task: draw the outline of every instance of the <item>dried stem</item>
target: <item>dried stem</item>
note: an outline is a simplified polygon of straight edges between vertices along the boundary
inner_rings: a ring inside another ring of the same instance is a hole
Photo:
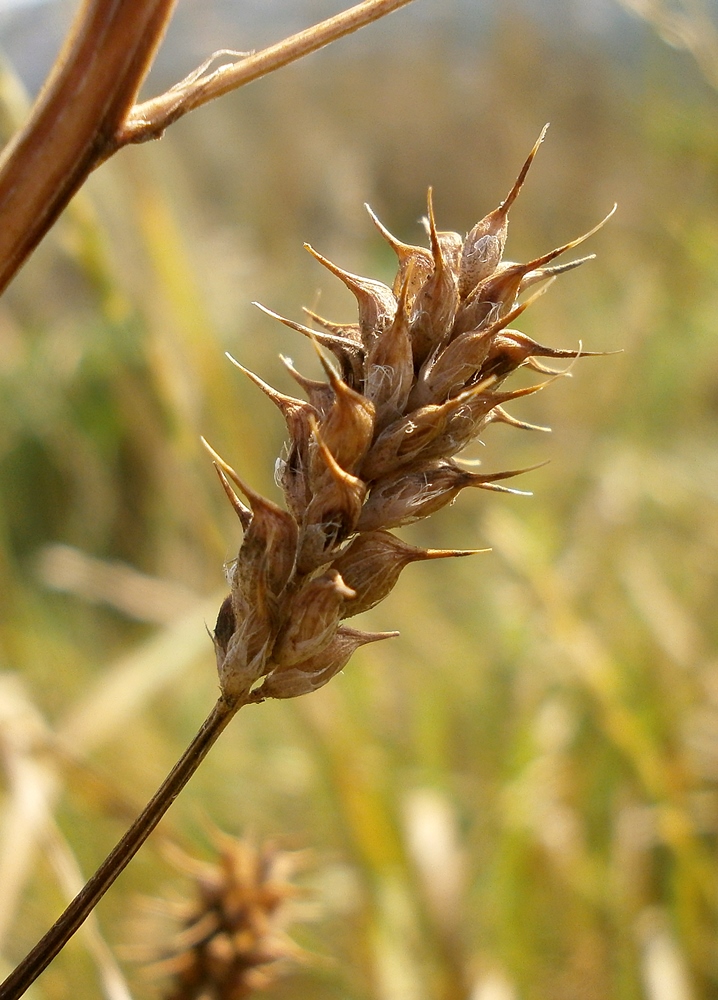
[[[0,288],[2,292],[92,170],[123,146],[159,137],[167,126],[193,109],[324,46],[411,2],[407,0],[368,0],[260,52],[209,73],[197,71],[162,96],[132,107],[177,0],[85,0],[75,19],[59,58],[35,105],[29,120],[0,156]]]
[[[214,99],[287,65],[372,22],[408,4],[412,0],[365,0],[355,6],[310,28],[302,31],[256,53],[251,53],[239,60],[219,67],[212,72],[193,74],[166,93],[134,107],[115,138],[117,148],[129,143],[138,143],[159,137],[165,128],[184,115]]]
[[[57,218],[74,193],[79,189],[130,111],[177,0],[148,0],[139,4],[131,0],[86,0],[76,17],[62,51],[34,107],[28,123],[5,148],[0,161],[0,287],[2,291]]]
[[[154,829],[204,759],[210,749],[243,703],[232,703],[220,698],[189,746],[155,794],[117,845],[58,919],[24,959],[0,986],[0,1000],[18,1000],[64,946],[82,924],[104,894],[124,869]]]

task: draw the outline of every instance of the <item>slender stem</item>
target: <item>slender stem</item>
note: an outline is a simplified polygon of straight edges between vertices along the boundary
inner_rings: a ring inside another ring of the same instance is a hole
[[[131,143],[137,143],[158,138],[167,127],[182,116],[214,99],[272,72],[315,51],[408,4],[413,0],[364,0],[358,4],[337,15],[287,38],[256,53],[252,53],[238,61],[224,65],[212,72],[189,77],[166,93],[135,106],[115,137],[116,148]]]
[[[82,889],[48,931],[0,986],[0,1000],[18,1000],[65,945],[134,856],[201,763],[210,749],[241,706],[241,702],[231,704],[220,697],[199,731],[165,780],[126,833]]]

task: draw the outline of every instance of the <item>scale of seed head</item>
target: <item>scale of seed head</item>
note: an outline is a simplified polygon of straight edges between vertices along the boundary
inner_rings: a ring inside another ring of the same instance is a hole
[[[358,302],[358,322],[336,324],[306,310],[317,331],[260,307],[264,312],[313,341],[327,381],[308,379],[282,358],[306,399],[285,395],[236,363],[274,402],[285,419],[289,440],[276,472],[287,510],[258,494],[210,448],[221,482],[242,524],[244,539],[230,573],[231,592],[220,609],[214,636],[222,694],[230,702],[292,697],[318,689],[342,669],[358,646],[398,634],[362,632],[347,625],[345,620],[374,606],[390,592],[404,567],[414,561],[472,554],[478,550],[425,550],[406,544],[388,530],[420,520],[449,504],[467,487],[518,493],[498,483],[528,469],[484,474],[461,467],[455,458],[493,422],[541,430],[510,415],[503,405],[543,388],[562,373],[546,367],[539,359],[587,356],[582,350],[559,350],[539,344],[510,326],[555,277],[591,258],[553,266],[553,260],[594,234],[615,210],[588,233],[524,264],[503,261],[509,213],[546,132],[544,128],[505,200],[472,228],[466,237],[436,229],[431,189],[428,198],[428,248],[405,244],[389,233],[369,208],[370,216],[399,259],[393,286],[344,271],[307,245],[309,252],[348,287]],[[504,381],[521,366],[549,374],[548,380],[527,388],[504,389]],[[523,302],[518,299],[528,287],[544,286]]]

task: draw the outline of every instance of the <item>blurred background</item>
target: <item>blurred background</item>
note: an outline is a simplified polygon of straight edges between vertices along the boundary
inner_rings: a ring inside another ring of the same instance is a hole
[[[571,376],[513,407],[516,416],[553,427],[551,436],[495,427],[472,453],[490,470],[550,462],[515,483],[533,498],[472,493],[402,536],[431,547],[492,547],[490,555],[409,567],[390,598],[356,624],[367,629],[400,629],[401,638],[361,650],[338,679],[311,697],[248,708],[236,719],[150,842],[98,909],[100,927],[69,945],[31,992],[35,998],[126,997],[170,995],[115,955],[162,932],[138,928],[142,896],[191,897],[192,883],[167,860],[167,842],[211,861],[211,826],[289,851],[308,849],[291,937],[312,955],[270,986],[267,997],[285,1000],[706,1000],[718,996],[718,660],[715,653],[718,558],[718,146],[714,6],[655,0],[636,14],[613,0],[418,0],[412,6],[323,51],[188,116],[157,143],[125,150],[98,170],[4,296],[0,308],[0,734],[4,764],[0,824],[0,950],[8,967],[22,956],[111,847],[196,731],[218,694],[210,629],[225,591],[223,565],[236,554],[241,532],[199,441],[200,433],[255,487],[277,499],[272,473],[285,428],[272,404],[224,358],[225,350],[285,392],[295,391],[277,355],[319,378],[311,346],[252,307],[252,299],[298,321],[305,304],[336,320],[353,319],[353,299],[301,249],[304,240],[349,270],[390,281],[395,261],[364,212],[365,200],[400,239],[422,243],[426,190],[432,184],[439,227],[464,232],[504,197],[545,121],[552,124],[512,216],[506,257],[525,260],[586,231],[618,201],[618,213],[586,248],[598,258],[564,277],[521,319],[520,328],[545,344],[624,353],[578,361]],[[215,49],[253,50],[343,8],[337,0],[183,0],[145,90],[148,97],[183,77]],[[9,136],[49,66],[75,5],[35,3],[0,10],[0,131]]]

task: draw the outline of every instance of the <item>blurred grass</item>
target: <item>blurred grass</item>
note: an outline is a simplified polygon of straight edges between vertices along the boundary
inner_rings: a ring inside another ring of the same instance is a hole
[[[121,804],[148,797],[203,718],[217,691],[211,645],[201,629],[222,597],[222,563],[235,553],[241,535],[198,442],[200,432],[257,487],[276,496],[271,470],[282,443],[282,423],[269,403],[223,359],[224,350],[291,393],[277,353],[288,353],[316,376],[311,350],[249,306],[254,298],[293,318],[320,293],[323,314],[348,319],[353,305],[300,249],[304,239],[349,269],[387,279],[393,266],[361,207],[366,200],[403,240],[418,239],[427,185],[433,183],[440,226],[465,231],[504,195],[544,121],[553,125],[512,218],[508,256],[530,256],[585,230],[617,200],[620,213],[590,245],[599,258],[556,284],[521,327],[546,343],[626,352],[578,363],[568,379],[520,405],[520,416],[554,426],[552,438],[495,428],[481,455],[488,469],[552,460],[523,481],[533,498],[468,495],[406,536],[429,546],[493,546],[491,555],[409,569],[391,598],[364,618],[368,628],[400,628],[401,638],[359,653],[342,676],[313,697],[245,710],[166,820],[167,833],[207,852],[203,816],[235,834],[246,830],[317,852],[310,887],[322,905],[318,921],[298,931],[302,944],[332,959],[282,981],[271,996],[392,1000],[709,999],[718,993],[716,941],[718,798],[718,693],[716,643],[718,339],[716,335],[718,221],[716,99],[686,56],[669,50],[645,28],[628,63],[593,40],[550,35],[509,4],[482,38],[417,31],[382,45],[332,50],[215,104],[173,127],[161,144],[124,152],[100,170],[0,303],[0,664],[21,682],[26,711],[2,695],[6,774],[0,864],[13,868],[21,841],[29,857],[14,898],[5,892],[7,961],[19,958],[60,907],[61,890],[43,851],[43,812],[23,811],[34,786],[17,779],[19,763],[39,762],[56,784],[48,806],[87,874],[122,831]],[[177,877],[150,845],[98,910],[108,941],[122,941],[137,892],[157,892]],[[48,547],[58,542],[105,562],[133,566],[148,603],[128,617],[126,583],[92,595],[90,564],[48,563]],[[41,979],[36,997],[99,996],[98,974],[83,945],[73,945]],[[63,752],[32,735],[28,711],[65,742]],[[132,979],[133,997],[149,995],[143,981]]]

